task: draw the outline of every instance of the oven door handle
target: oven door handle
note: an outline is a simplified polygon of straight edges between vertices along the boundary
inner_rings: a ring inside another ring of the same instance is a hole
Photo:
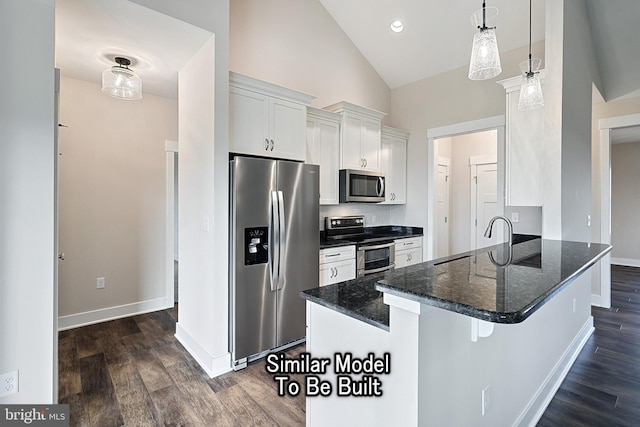
[[[395,246],[395,242],[390,242],[392,243],[388,243],[379,245],[368,245],[359,247],[358,250],[359,251],[363,252],[367,250],[374,250],[388,248]]]
[[[389,270],[395,267],[395,263],[391,263],[387,266],[385,266],[377,269],[369,270],[364,270],[364,275],[367,275],[385,271],[388,270]]]

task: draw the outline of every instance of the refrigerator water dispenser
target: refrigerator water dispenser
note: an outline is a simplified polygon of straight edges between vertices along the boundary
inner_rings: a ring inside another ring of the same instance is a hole
[[[268,262],[268,227],[252,227],[248,228],[245,228],[245,265],[264,264]]]

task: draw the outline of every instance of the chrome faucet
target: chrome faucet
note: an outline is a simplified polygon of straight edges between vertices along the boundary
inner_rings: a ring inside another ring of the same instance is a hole
[[[484,234],[485,238],[492,238],[492,229],[493,225],[496,220],[500,219],[504,220],[507,225],[509,230],[508,243],[508,253],[506,261],[500,263],[496,261],[493,256],[493,252],[491,251],[488,253],[490,261],[495,265],[499,267],[506,267],[511,263],[513,255],[513,227],[512,223],[508,218],[504,216],[499,215],[493,217],[490,221]]]
[[[510,248],[513,246],[513,223],[505,216],[499,215],[493,217],[490,221],[485,231],[484,236],[486,238],[492,238],[492,229],[493,225],[496,220],[501,219],[505,221],[508,227],[509,233],[508,240],[508,244]]]

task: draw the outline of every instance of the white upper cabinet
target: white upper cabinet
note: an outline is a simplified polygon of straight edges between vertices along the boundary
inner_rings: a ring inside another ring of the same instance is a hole
[[[341,102],[324,108],[342,115],[342,121],[340,159],[340,168],[361,170],[380,171],[381,131],[381,121],[386,114],[381,112],[345,102]]]
[[[339,204],[339,169],[341,116],[335,113],[308,107],[307,110],[307,145],[306,162],[319,165],[320,169],[320,205]]]
[[[305,138],[306,130],[306,107],[314,97],[305,94],[235,73],[230,72],[230,101],[229,152],[304,161],[306,152]]]
[[[505,174],[506,205],[521,206],[542,206],[542,177],[543,165],[541,161],[544,137],[544,108],[527,111],[518,111],[518,105],[520,93],[521,75],[516,77],[500,81],[506,91],[506,118],[505,141],[505,155],[506,159]],[[541,70],[541,81],[544,87],[544,70]]]
[[[385,200],[384,204],[406,204],[406,194],[407,180],[406,176],[407,154],[407,145],[409,137],[409,133],[404,131],[385,126],[381,127],[381,139],[380,170],[385,176]]]

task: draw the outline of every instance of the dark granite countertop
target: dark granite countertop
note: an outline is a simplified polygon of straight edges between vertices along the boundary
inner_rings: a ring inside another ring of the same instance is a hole
[[[302,292],[302,297],[373,325],[388,330],[388,307],[382,301],[382,292],[387,293],[484,320],[499,323],[517,323],[522,322],[580,274],[586,270],[611,250],[611,246],[603,244],[548,240],[537,238],[513,245],[511,264],[504,266],[495,265],[507,261],[508,245],[499,245],[418,264],[400,269]]]
[[[364,239],[372,242],[376,240],[395,239],[423,236],[423,228],[419,227],[388,225],[383,226],[365,227],[364,230]],[[324,249],[332,247],[346,246],[356,244],[359,242],[357,241],[347,239],[339,240],[326,240],[324,231],[320,231],[320,249]]]

